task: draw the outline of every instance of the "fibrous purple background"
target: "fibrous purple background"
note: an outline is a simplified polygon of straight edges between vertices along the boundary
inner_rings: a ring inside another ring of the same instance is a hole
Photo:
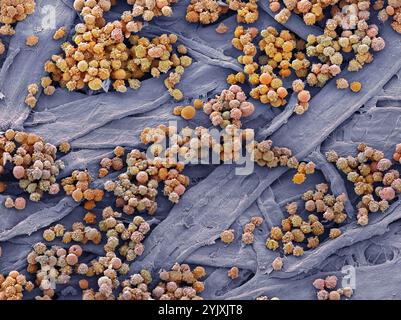
[[[145,253],[131,264],[131,273],[147,267],[155,274],[162,268],[170,268],[176,261],[207,267],[204,299],[254,299],[260,295],[276,296],[282,299],[314,299],[315,291],[311,284],[315,278],[331,274],[342,276],[341,269],[345,264],[356,267],[356,288],[353,299],[400,299],[401,271],[400,255],[401,241],[401,200],[396,200],[384,214],[371,214],[368,227],[357,226],[354,218],[356,198],[350,185],[331,163],[325,161],[324,152],[333,148],[340,154],[354,154],[358,143],[362,142],[384,151],[389,158],[396,143],[401,143],[401,37],[387,25],[380,25],[380,36],[386,40],[386,48],[375,56],[375,60],[358,73],[343,71],[341,75],[349,80],[362,82],[363,88],[358,94],[337,90],[333,80],[320,90],[315,90],[308,112],[300,117],[292,113],[297,98],[293,97],[283,111],[255,102],[257,112],[245,121],[244,127],[254,128],[259,139],[271,138],[275,144],[291,148],[299,159],[313,160],[319,171],[298,187],[291,182],[292,173],[282,167],[271,170],[259,167],[249,176],[236,176],[234,165],[208,166],[193,166],[185,169],[191,180],[191,187],[175,207],[160,195],[158,213],[153,217],[143,216],[152,223],[151,234],[145,239]],[[43,65],[53,54],[59,53],[61,41],[52,40],[53,30],[41,30],[41,9],[47,5],[53,6],[57,13],[57,27],[64,26],[71,30],[79,18],[71,6],[72,0],[38,0],[35,14],[16,26],[16,35],[9,40],[7,53],[0,59],[0,130],[12,128],[36,133],[55,145],[67,139],[74,150],[61,159],[67,164],[61,176],[68,176],[74,169],[88,169],[95,177],[101,157],[110,155],[114,146],[121,145],[129,149],[145,147],[139,143],[139,134],[143,128],[178,119],[170,112],[176,104],[164,88],[162,79],[147,79],[138,91],[130,90],[124,94],[113,92],[95,94],[71,93],[59,88],[52,97],[41,95],[37,106],[33,111],[24,104],[27,86],[44,76]],[[189,25],[184,18],[188,1],[180,1],[174,7],[174,17],[154,19],[141,33],[146,36],[174,33],[178,35],[179,41],[187,46],[194,63],[185,73],[179,87],[185,94],[185,102],[212,97],[227,86],[225,79],[229,73],[242,70],[236,59],[239,54],[231,45],[232,33],[236,25],[236,16],[232,14],[221,19],[230,29],[225,35],[215,33],[216,24],[208,26]],[[280,253],[266,250],[265,241],[271,227],[277,225],[285,215],[285,204],[300,200],[302,193],[320,182],[327,182],[335,194],[345,192],[350,200],[346,207],[349,218],[342,228],[343,234],[337,239],[324,241],[317,249],[308,251],[301,257],[285,257],[283,271],[272,271],[271,263]],[[22,270],[26,267],[25,257],[35,242],[41,241],[43,229],[59,222],[67,226],[83,218],[85,210],[64,194],[36,203],[30,202],[22,213],[0,206],[0,244],[4,250],[0,261],[0,272],[7,272],[13,269]],[[263,216],[266,222],[256,230],[254,245],[245,246],[240,239],[243,225],[256,215]],[[304,40],[309,33],[320,34],[321,28],[305,26],[301,18],[293,14],[285,26]],[[259,1],[260,17],[255,26],[261,29],[271,25],[281,28],[272,17],[267,1]],[[56,287],[60,299],[76,299],[81,297],[74,276],[70,284]],[[200,112],[192,121],[178,120],[181,125],[210,127],[208,117]],[[236,241],[227,247],[219,239],[221,230],[235,229]],[[102,246],[85,245],[85,260],[102,254]],[[32,48],[25,46],[25,37],[33,33],[40,37],[39,45]],[[240,269],[240,277],[232,281],[226,273],[234,265]],[[111,19],[119,16],[124,6],[117,5],[105,16]],[[7,194],[20,195],[18,184],[10,184]],[[105,204],[112,204],[112,198],[107,194]],[[0,195],[0,202],[4,202],[5,195]],[[102,180],[94,183],[101,187]]]

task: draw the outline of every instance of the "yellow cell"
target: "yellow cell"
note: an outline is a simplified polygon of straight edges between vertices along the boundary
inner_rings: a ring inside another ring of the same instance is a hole
[[[282,80],[278,78],[276,78],[272,80],[271,84],[270,84],[273,89],[277,89],[283,85]]]
[[[260,96],[260,99],[261,103],[266,104],[268,104],[270,102],[268,96],[265,94],[264,94]]]
[[[249,82],[253,85],[258,85],[259,83],[259,78],[258,74],[255,73],[249,76]]]

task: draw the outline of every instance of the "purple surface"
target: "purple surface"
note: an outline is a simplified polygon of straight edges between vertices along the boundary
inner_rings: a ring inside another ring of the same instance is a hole
[[[401,271],[400,255],[401,201],[397,199],[384,214],[372,214],[368,227],[357,226],[353,218],[356,198],[349,185],[332,164],[325,161],[324,152],[333,148],[341,154],[353,154],[359,141],[384,151],[390,157],[395,144],[401,142],[401,78],[401,38],[387,23],[380,28],[380,34],[386,41],[386,49],[375,55],[375,60],[358,73],[343,72],[342,77],[363,82],[363,90],[358,94],[336,90],[334,79],[314,95],[308,112],[301,116],[293,115],[294,98],[279,115],[269,107],[255,103],[257,112],[247,120],[245,125],[255,129],[259,138],[271,138],[275,144],[291,148],[299,159],[308,159],[315,162],[319,171],[300,186],[292,185],[290,174],[283,168],[269,170],[257,167],[251,176],[235,176],[233,166],[197,166],[186,169],[192,179],[191,188],[175,206],[162,199],[150,235],[145,239],[145,253],[131,264],[131,271],[135,272],[144,267],[155,273],[162,268],[169,268],[176,261],[206,266],[208,273],[202,297],[216,299],[253,299],[261,295],[276,296],[282,299],[313,299],[316,293],[311,284],[315,278],[331,274],[341,275],[342,265],[353,265],[356,269],[356,289],[353,299],[400,299]],[[16,35],[11,38],[6,58],[0,65],[0,92],[5,96],[0,102],[0,129],[16,128],[39,134],[54,145],[68,139],[74,150],[62,159],[66,162],[65,176],[75,169],[88,169],[96,176],[99,160],[119,144],[133,149],[140,147],[139,134],[143,128],[176,119],[170,112],[176,104],[165,90],[161,79],[146,80],[139,91],[129,90],[125,95],[113,92],[91,95],[69,93],[59,88],[53,97],[41,96],[33,113],[24,103],[27,85],[36,82],[44,75],[43,64],[53,54],[58,53],[61,42],[52,40],[52,31],[35,31],[40,38],[39,47],[27,48],[24,38],[40,25],[40,9],[34,14],[16,26]],[[302,257],[285,257],[283,271],[273,272],[270,264],[279,253],[266,250],[265,243],[270,227],[279,223],[285,212],[285,204],[299,200],[303,192],[325,180],[335,194],[346,192],[350,200],[345,207],[350,218],[342,227],[343,235],[334,240],[325,241],[315,250],[306,252]],[[230,42],[236,23],[234,14],[223,20],[229,28],[228,34],[220,35],[213,31],[220,21],[207,27],[187,24],[184,19],[187,1],[180,1],[174,8],[174,17],[156,19],[141,32],[145,35],[156,35],[165,32],[177,33],[180,42],[186,45],[195,62],[186,72],[179,86],[188,102],[195,98],[211,97],[226,87],[225,79],[228,74],[241,70]],[[86,212],[66,196],[60,195],[36,204],[30,202],[22,213],[0,207],[0,244],[3,248],[3,255],[0,259],[0,272],[26,268],[25,257],[33,243],[41,240],[42,229],[58,222],[69,225],[81,219]],[[71,1],[37,0],[38,9],[50,3],[58,12],[57,25],[72,28],[78,16],[70,7]],[[245,247],[238,237],[244,224],[254,215],[264,216],[265,222],[255,233],[255,244]],[[310,32],[320,32],[318,27],[307,27],[293,14],[285,26],[303,38]],[[263,28],[269,25],[278,26],[263,2],[263,10],[255,26]],[[219,239],[221,230],[236,229],[236,241],[227,247]],[[207,117],[199,111],[197,117],[189,122],[190,126],[210,126]],[[63,286],[58,286],[62,298],[80,298],[79,290],[73,294]],[[240,277],[233,281],[227,277],[227,270],[233,266],[240,267]],[[101,254],[101,247],[88,246],[86,254]],[[77,286],[74,277],[71,286]]]

